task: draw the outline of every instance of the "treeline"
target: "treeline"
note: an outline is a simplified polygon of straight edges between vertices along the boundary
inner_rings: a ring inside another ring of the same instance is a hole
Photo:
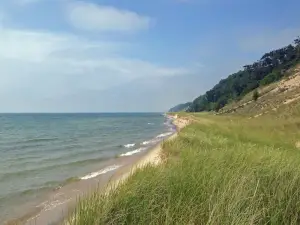
[[[191,102],[187,102],[189,103],[180,104],[170,109],[169,112],[176,112],[185,111],[189,109],[189,108],[192,104]]]
[[[287,70],[300,62],[300,36],[295,40],[293,45],[291,44],[283,48],[264,54],[260,60],[250,65],[244,66],[244,69],[231,75],[227,78],[222,80],[215,86],[204,94],[194,100],[187,110],[191,112],[210,111],[217,111],[223,107],[229,102],[241,99],[246,94],[260,86],[266,85],[279,80],[282,78]]]

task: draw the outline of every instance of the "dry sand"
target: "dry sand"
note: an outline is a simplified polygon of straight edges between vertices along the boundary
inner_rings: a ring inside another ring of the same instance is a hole
[[[294,74],[286,79],[281,80],[276,88],[271,91],[270,93],[272,93],[283,92],[280,90],[289,91],[290,91],[300,87],[300,65],[298,65],[293,71]]]

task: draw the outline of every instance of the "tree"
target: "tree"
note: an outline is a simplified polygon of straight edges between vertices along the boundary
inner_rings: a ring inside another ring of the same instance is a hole
[[[257,100],[259,97],[259,93],[256,89],[253,93],[253,100],[256,101],[257,101]]]
[[[259,60],[250,65],[245,65],[244,68],[236,73],[232,74],[225,79],[223,79],[209,91],[195,99],[189,109],[191,111],[206,111],[217,110],[225,106],[228,102],[240,100],[247,94],[261,86],[266,85],[279,80],[285,75],[284,73],[297,64],[300,63],[300,37],[297,37],[294,41],[294,45],[290,44],[282,48],[265,53]],[[252,92],[256,94],[253,99],[257,100],[260,93]]]
[[[264,79],[260,81],[260,85],[262,86],[270,84],[281,79],[282,75],[279,71],[275,71],[271,73],[264,77]]]
[[[300,36],[298,36],[297,39],[294,40],[295,45],[300,45]]]
[[[217,102],[215,106],[215,111],[218,112],[219,112],[219,111],[222,107],[220,102]]]

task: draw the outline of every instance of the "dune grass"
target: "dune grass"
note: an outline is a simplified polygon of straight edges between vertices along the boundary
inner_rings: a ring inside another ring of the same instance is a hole
[[[192,116],[194,123],[182,130],[176,139],[163,144],[163,153],[166,158],[166,163],[157,167],[147,167],[136,172],[129,180],[106,195],[97,192],[79,202],[75,213],[69,223],[73,225],[118,224],[232,224],[300,224],[300,150],[295,146],[300,137],[299,129],[300,117],[294,115],[285,119],[269,116],[250,120],[242,117],[215,116],[196,114]]]

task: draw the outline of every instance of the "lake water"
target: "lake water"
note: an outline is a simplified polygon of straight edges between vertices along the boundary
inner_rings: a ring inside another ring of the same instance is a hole
[[[70,182],[90,179],[121,167],[123,165],[112,165],[103,167],[103,162],[119,157],[130,157],[143,152],[174,132],[174,128],[169,120],[159,113],[141,113],[127,114],[115,113],[109,114],[0,114],[0,221],[4,221],[24,215],[24,205],[38,205],[45,194]]]

